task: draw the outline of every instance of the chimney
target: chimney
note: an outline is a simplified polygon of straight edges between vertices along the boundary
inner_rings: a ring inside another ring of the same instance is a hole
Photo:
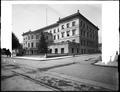
[[[79,13],[79,10],[77,10],[77,13]]]

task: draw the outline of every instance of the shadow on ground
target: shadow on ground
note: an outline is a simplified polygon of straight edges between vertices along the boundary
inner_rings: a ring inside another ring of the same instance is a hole
[[[53,66],[44,68],[38,68],[37,70],[41,72],[42,71],[48,71],[50,69],[61,67],[70,65],[78,63],[76,62],[72,62],[72,63],[60,65]]]

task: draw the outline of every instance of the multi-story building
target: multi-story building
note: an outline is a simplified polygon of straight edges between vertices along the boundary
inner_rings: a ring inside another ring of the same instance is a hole
[[[23,33],[23,47],[27,49],[27,53],[25,54],[37,54],[37,47],[38,41],[40,37],[40,33],[43,32],[46,34],[46,38],[49,43],[49,53],[58,54],[62,53],[71,54],[79,54],[96,53],[98,50],[98,27],[97,27],[91,22],[81,14],[80,15],[79,11],[78,9],[77,13],[71,15],[63,18],[59,18],[59,20],[55,23],[51,25],[45,27],[34,31],[30,31],[25,33]]]

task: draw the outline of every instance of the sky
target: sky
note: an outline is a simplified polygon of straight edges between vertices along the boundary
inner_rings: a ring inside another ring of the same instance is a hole
[[[88,19],[94,24],[99,27],[99,42],[101,42],[101,35],[102,13],[102,8],[100,4],[71,4],[67,5],[63,4],[32,4],[14,4],[16,5],[12,5],[12,29],[15,34],[21,43],[23,42],[22,32],[26,32],[30,30],[33,31],[54,23],[57,21],[58,21],[59,17],[65,17],[75,13],[79,10],[81,14],[85,16]]]

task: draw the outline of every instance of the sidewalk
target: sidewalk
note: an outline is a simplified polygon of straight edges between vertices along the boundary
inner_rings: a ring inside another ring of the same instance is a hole
[[[28,56],[16,57],[12,57],[13,60],[11,60],[11,64],[15,64],[13,63],[24,65],[30,66],[34,68],[44,69],[47,68],[48,69],[61,66],[65,66],[76,63],[80,63],[89,64],[95,62],[94,60],[96,59],[94,55],[86,55],[88,56],[84,55],[76,55],[75,57],[71,56],[56,57],[52,58],[40,58],[40,56]],[[42,61],[40,62],[34,62],[36,61]],[[42,62],[43,61],[45,62]]]
[[[41,60],[40,58],[34,58],[30,59],[32,58],[28,58],[24,59],[25,58],[21,57],[22,59],[18,59],[17,57],[15,58],[10,58],[12,59],[6,58],[8,59],[2,59],[2,61],[7,63],[11,64],[15,65],[13,64],[21,65],[25,67],[28,66],[29,68],[29,66],[34,69],[38,69],[43,70],[41,69],[45,70],[43,69],[48,69],[56,67],[64,66],[69,65],[74,63],[72,59],[67,57],[61,57],[49,59],[46,60],[46,59]],[[63,58],[65,59],[62,59]],[[62,60],[59,60],[60,59]]]
[[[106,64],[101,61],[99,61],[95,63],[92,64],[95,65],[107,67],[116,67],[117,69],[118,65],[118,62],[114,61],[113,62],[109,62]]]
[[[15,56],[11,58],[15,58],[26,59],[34,60],[45,61],[50,60],[61,59],[65,58],[69,58],[73,57],[73,55],[65,56],[55,57],[47,58],[43,56],[36,55],[33,55],[29,56]],[[85,57],[94,57],[94,55],[100,55],[98,54],[83,54],[79,55],[75,55],[75,57],[80,57],[78,56]]]
[[[42,61],[53,60],[66,58],[72,57],[74,56],[68,56],[56,57],[49,58],[41,57],[36,57],[30,56],[32,57],[28,56],[24,56],[20,57],[18,56],[14,56],[16,57],[11,57],[13,58],[26,59],[35,60]]]

